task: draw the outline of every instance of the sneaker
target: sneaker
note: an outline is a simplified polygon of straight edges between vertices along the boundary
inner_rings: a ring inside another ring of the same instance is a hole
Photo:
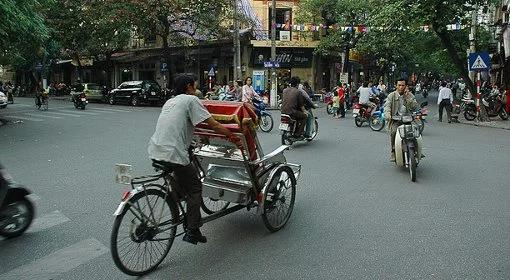
[[[396,157],[394,152],[392,152],[390,156],[390,162],[396,162]]]
[[[207,238],[203,235],[201,233],[199,229],[189,229],[183,237],[183,241],[185,241],[195,245],[199,242],[201,243],[205,243],[207,242]]]
[[[441,118],[440,120],[439,118],[438,122],[442,122]]]

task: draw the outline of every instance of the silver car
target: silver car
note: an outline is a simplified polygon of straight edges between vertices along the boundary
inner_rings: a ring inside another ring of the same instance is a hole
[[[7,96],[2,92],[0,92],[0,108],[2,108],[2,109],[7,107],[8,101]]]

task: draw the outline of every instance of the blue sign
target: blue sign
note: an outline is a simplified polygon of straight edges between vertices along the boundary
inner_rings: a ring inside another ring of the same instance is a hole
[[[163,62],[161,63],[160,64],[160,70],[161,72],[165,72],[168,71],[168,64]]]
[[[264,67],[267,68],[280,68],[280,63],[276,61],[267,61],[265,62],[264,63]]]
[[[37,63],[35,67],[36,71],[41,71],[43,67],[44,66],[40,63]]]
[[[214,67],[211,67],[208,73],[208,76],[211,77],[215,76],[215,72]]]
[[[491,66],[491,60],[488,52],[479,52],[477,53],[471,53],[469,56],[469,71],[486,71],[490,70]]]

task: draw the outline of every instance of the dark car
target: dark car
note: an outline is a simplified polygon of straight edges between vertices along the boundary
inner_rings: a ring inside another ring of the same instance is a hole
[[[113,105],[117,103],[127,103],[133,106],[137,106],[143,103],[150,104],[161,104],[164,100],[163,93],[160,86],[156,82],[152,81],[143,80],[141,81],[132,81],[124,82],[114,89],[109,93],[108,100],[109,104]]]

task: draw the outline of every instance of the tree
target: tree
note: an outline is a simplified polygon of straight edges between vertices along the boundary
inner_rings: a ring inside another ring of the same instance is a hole
[[[5,0],[0,2],[0,64],[9,64],[15,68],[22,68],[33,67],[36,61],[41,58],[44,52],[44,45],[49,36],[49,32],[44,20],[44,15],[40,12],[42,7],[50,2],[45,0]]]

